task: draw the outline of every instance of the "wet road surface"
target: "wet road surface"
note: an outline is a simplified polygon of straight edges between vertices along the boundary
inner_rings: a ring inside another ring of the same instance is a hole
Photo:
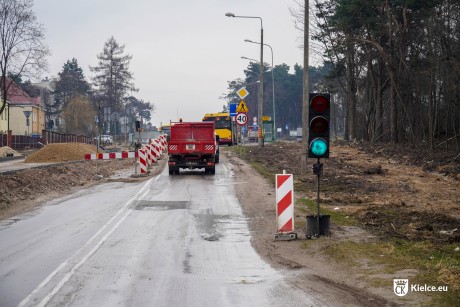
[[[286,284],[281,273],[274,270],[259,257],[251,246],[248,226],[234,191],[235,183],[231,164],[222,161],[217,167],[215,176],[196,172],[169,177],[167,169],[160,175],[141,183],[113,183],[100,185],[54,201],[33,212],[0,222],[0,306],[235,306],[310,306],[314,304],[307,294]]]

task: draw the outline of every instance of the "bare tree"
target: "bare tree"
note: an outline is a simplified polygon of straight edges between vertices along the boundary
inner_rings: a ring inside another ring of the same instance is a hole
[[[46,56],[50,54],[48,47],[44,43],[44,32],[43,27],[38,21],[32,9],[33,5],[33,0],[0,0],[0,38],[1,42],[0,65],[0,70],[1,92],[2,102],[0,108],[0,114],[2,114],[6,106],[8,88],[13,82],[7,82],[7,76],[14,81],[20,76],[32,76],[36,73],[46,70],[47,65]]]

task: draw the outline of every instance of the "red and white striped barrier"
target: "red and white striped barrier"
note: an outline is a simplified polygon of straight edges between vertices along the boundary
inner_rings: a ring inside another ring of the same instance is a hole
[[[138,157],[137,153],[135,152],[115,152],[113,153],[99,153],[85,154],[85,160],[98,160],[117,159],[121,159],[134,158]]]
[[[166,135],[162,135],[160,139],[159,138],[159,142],[160,152],[162,153],[167,151],[167,147],[168,145],[167,141],[167,137]]]
[[[138,158],[138,162],[136,168],[136,173],[145,174],[147,173],[149,167],[156,163],[158,159],[160,159],[162,155],[166,150],[167,146],[167,135],[160,135],[155,140],[150,140],[150,144],[141,149],[136,152],[125,152],[103,153],[99,153],[85,154],[85,160],[100,160],[117,159]]]
[[[150,150],[150,146],[148,144],[144,149],[146,156],[147,163],[147,167],[150,167],[152,164],[152,159]]]
[[[161,154],[159,143],[159,141],[157,140],[153,140],[152,145],[151,143],[152,147],[152,151],[155,157],[158,159],[160,158]]]
[[[157,162],[157,157],[154,152],[154,146],[155,145],[151,144],[149,146],[148,144],[149,156],[150,154],[151,165],[152,165]]]
[[[140,149],[138,150],[139,158],[139,163],[138,165],[140,174],[146,174],[148,166],[147,165],[147,154],[145,149]]]
[[[278,235],[289,235],[291,239],[297,238],[294,234],[294,201],[293,178],[293,174],[276,174],[276,210],[277,232]],[[275,239],[277,239],[277,235],[275,235]]]

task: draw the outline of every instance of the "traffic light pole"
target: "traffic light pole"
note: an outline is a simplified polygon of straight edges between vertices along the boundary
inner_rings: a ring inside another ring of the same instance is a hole
[[[308,143],[308,158],[317,158],[317,163],[313,165],[313,174],[317,175],[317,237],[319,237],[321,228],[320,225],[320,176],[322,175],[323,165],[320,160],[322,158],[329,158],[330,144],[329,145],[330,135],[330,93],[309,93],[309,100],[308,119],[309,124]],[[329,215],[327,221],[323,219],[326,229],[324,234],[328,235]]]
[[[320,177],[322,173],[323,168],[323,164],[321,162],[320,164],[320,159],[319,157],[316,164],[313,164],[313,174],[317,175],[317,237],[321,236],[320,235]]]

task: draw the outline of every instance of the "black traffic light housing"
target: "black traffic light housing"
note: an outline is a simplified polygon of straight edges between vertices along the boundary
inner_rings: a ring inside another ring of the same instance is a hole
[[[330,138],[330,93],[309,93],[309,118],[308,122],[309,126],[308,151],[308,158],[329,158],[329,152],[330,146],[329,142]]]

